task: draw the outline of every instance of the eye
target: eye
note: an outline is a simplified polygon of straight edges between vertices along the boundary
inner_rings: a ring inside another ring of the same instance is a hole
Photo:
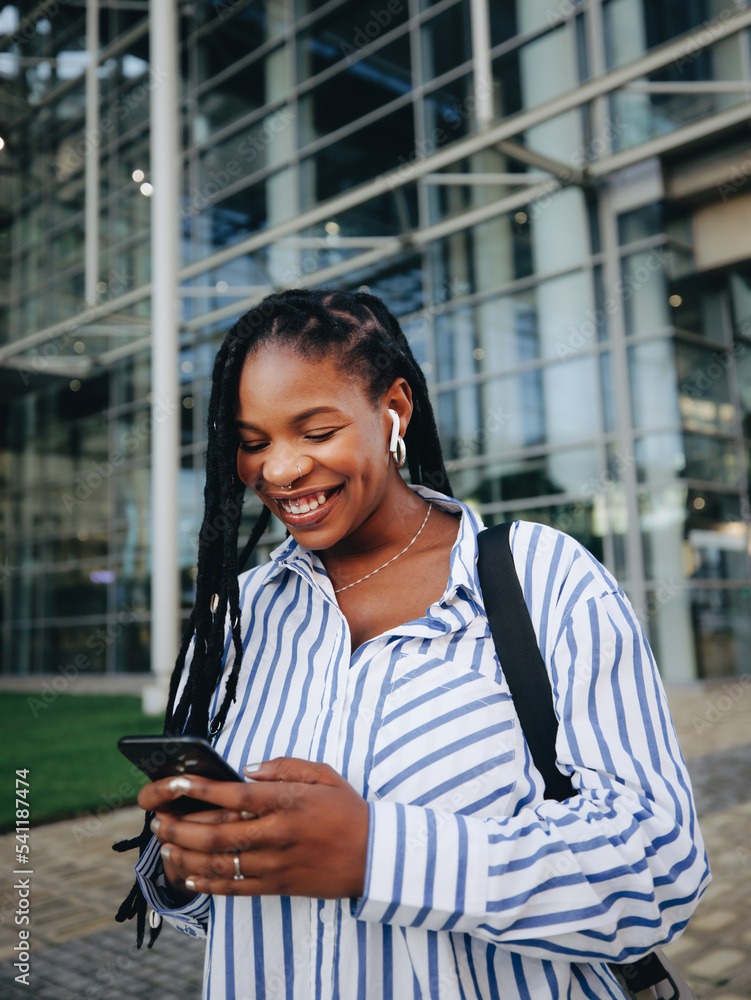
[[[240,441],[238,445],[240,451],[247,453],[256,453],[266,447],[266,442],[258,443],[246,442]]]
[[[307,439],[312,441],[319,442],[325,441],[332,437],[335,432],[335,429],[318,434],[307,434],[306,437]]]

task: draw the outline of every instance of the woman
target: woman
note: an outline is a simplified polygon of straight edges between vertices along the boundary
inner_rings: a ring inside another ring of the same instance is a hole
[[[165,731],[209,736],[224,757],[253,781],[234,784],[187,777],[152,782],[138,796],[154,834],[136,867],[141,888],[152,908],[189,934],[208,935],[204,995],[211,998],[623,997],[606,963],[632,961],[683,930],[709,878],[688,780],[651,652],[620,587],[585,549],[560,532],[520,521],[511,533],[513,555],[554,691],[559,727],[557,765],[572,776],[578,795],[564,803],[544,800],[542,780],[530,757],[490,635],[476,570],[478,520],[467,507],[451,498],[425,382],[396,321],[376,297],[359,293],[291,291],[265,299],[233,328],[216,358],[210,407],[205,516],[200,541],[196,604],[173,678]],[[240,562],[245,559],[274,513],[290,532],[267,563],[237,577],[237,532],[243,487],[253,489],[265,506]],[[185,791],[218,807],[182,819],[164,810]],[[400,477],[406,447],[412,487]],[[138,905],[134,894],[120,913],[129,916]]]

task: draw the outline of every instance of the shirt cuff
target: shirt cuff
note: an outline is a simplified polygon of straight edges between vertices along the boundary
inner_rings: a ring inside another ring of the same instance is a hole
[[[211,897],[207,894],[200,894],[183,906],[177,907],[170,898],[167,889],[158,841],[153,837],[135,867],[136,876],[148,905],[182,932],[192,937],[205,938],[209,912],[211,907]]]
[[[472,931],[487,913],[488,847],[484,824],[458,814],[386,801],[369,802],[369,836],[363,897],[351,903],[351,913],[356,919],[436,930]]]

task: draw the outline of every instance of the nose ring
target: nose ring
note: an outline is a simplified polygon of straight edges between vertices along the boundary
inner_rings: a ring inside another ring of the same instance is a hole
[[[282,486],[281,488],[285,490],[291,489],[293,484],[296,480],[294,478],[293,480],[290,484],[286,486]],[[297,465],[298,475],[299,476],[295,478],[300,478],[302,477],[302,473],[299,465]]]

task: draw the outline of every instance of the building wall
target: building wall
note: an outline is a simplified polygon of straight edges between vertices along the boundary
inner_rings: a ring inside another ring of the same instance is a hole
[[[212,357],[233,319],[271,288],[320,282],[374,291],[398,315],[429,380],[456,494],[474,504],[488,523],[518,516],[554,525],[576,536],[613,571],[630,595],[650,636],[664,676],[677,680],[744,672],[751,656],[748,468],[751,431],[751,252],[736,221],[747,210],[749,41],[747,28],[727,29],[749,11],[696,0],[679,5],[660,0],[489,3],[489,47],[478,40],[476,3],[466,0],[198,2],[181,7],[180,374],[180,407],[150,398],[150,98],[161,68],[149,64],[149,21],[141,11],[100,8],[96,70],[85,71],[93,36],[81,6],[1,7],[0,71],[4,86],[0,240],[10,277],[0,299],[0,440],[2,671],[141,671],[150,669],[150,440],[155,421],[180,418],[180,565],[183,617],[191,607],[197,530],[200,523],[206,407]],[[659,67],[594,95],[585,88],[679,40]],[[471,139],[508,121],[518,125],[496,141],[473,148]],[[481,86],[486,56],[492,86]]]

